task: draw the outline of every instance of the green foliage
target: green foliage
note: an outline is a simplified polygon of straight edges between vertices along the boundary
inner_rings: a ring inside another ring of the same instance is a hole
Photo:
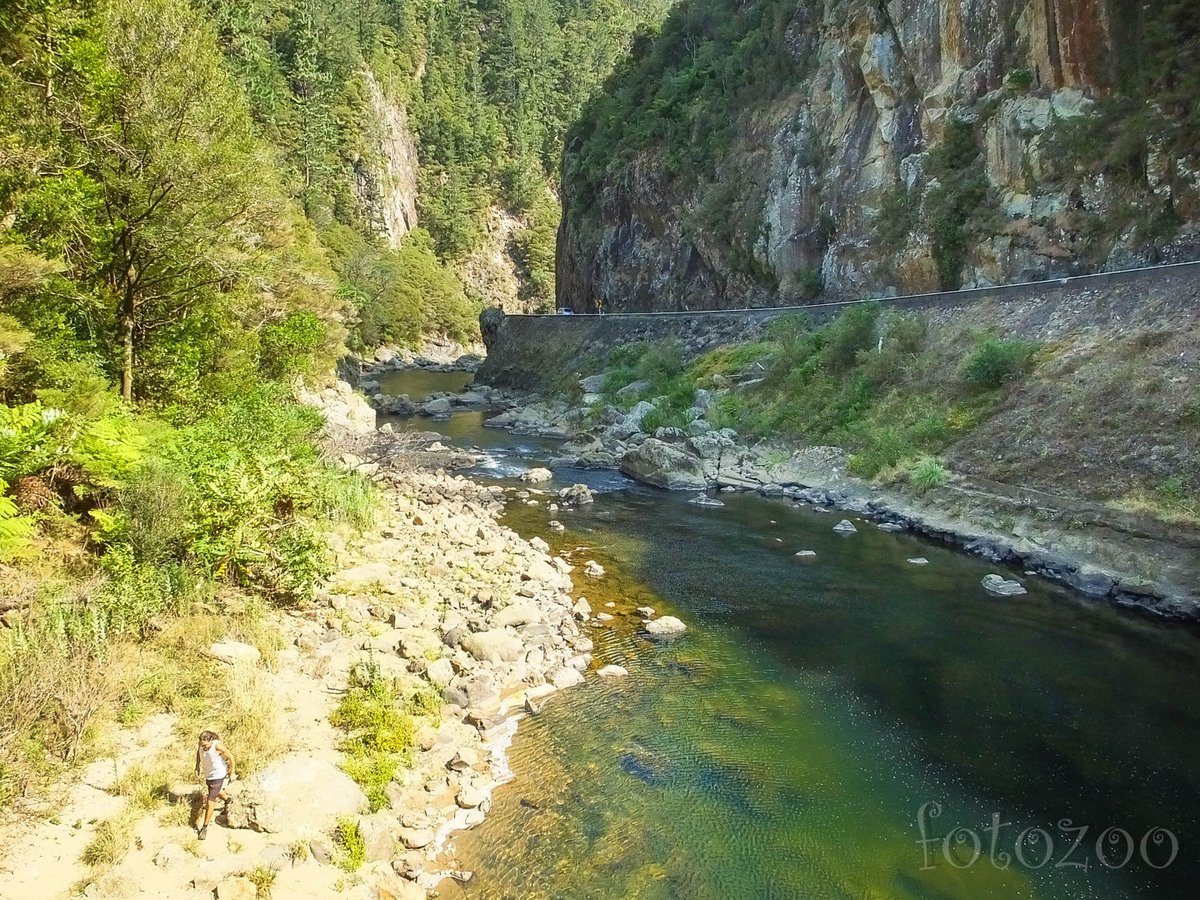
[[[260,363],[264,375],[270,379],[285,379],[292,376],[310,374],[315,353],[325,342],[326,326],[310,311],[298,311],[288,314],[280,323],[264,326],[260,334]]]
[[[971,124],[953,117],[948,124],[944,138],[929,154],[928,175],[938,183],[926,196],[924,210],[925,220],[933,241],[933,256],[937,266],[942,289],[953,290],[961,287],[967,247],[972,236],[985,230],[985,224],[996,207],[994,194],[984,170],[984,157],[976,142]]]
[[[366,848],[365,843],[356,820],[348,817],[340,817],[337,822],[334,834],[336,852],[335,857],[335,863],[341,868],[350,872],[355,871],[362,866],[366,859]]]
[[[0,562],[8,560],[25,548],[34,531],[34,524],[29,518],[22,516],[16,504],[4,494],[8,487],[4,480],[0,478]]]
[[[998,388],[1006,382],[1025,372],[1030,363],[1036,345],[1021,339],[1004,339],[992,336],[981,336],[974,350],[964,362],[963,377],[972,386],[983,390]]]
[[[120,379],[124,395],[158,403],[195,403],[234,393],[259,364],[259,330],[304,309],[314,318],[335,318],[339,307],[329,290],[330,274],[274,173],[266,145],[255,135],[241,89],[224,70],[213,32],[184,0],[118,0],[100,5],[81,0],[29,0],[6,13],[0,33],[0,143],[15,160],[37,161],[0,177],[0,218],[9,223],[0,257],[0,287],[11,314],[33,338],[7,366],[15,371],[14,392],[47,385],[84,363],[103,378]],[[303,351],[325,356],[342,335],[335,325],[322,341],[308,341]]]
[[[868,477],[912,463],[933,479],[932,468],[919,462],[983,419],[999,398],[995,391],[983,391],[967,377],[966,347],[973,346],[958,336],[934,335],[919,316],[880,312],[877,304],[858,304],[821,328],[811,329],[801,316],[780,317],[767,325],[764,342],[720,350],[700,358],[690,371],[697,377],[710,377],[715,359],[756,358],[764,368],[760,384],[727,392],[707,418],[714,427],[731,427],[746,435],[843,446],[852,451],[850,471]],[[1024,363],[1011,374],[1023,372],[1031,356],[1032,346],[1020,341]],[[963,371],[963,378],[946,381],[946,371]],[[980,337],[974,346],[982,347],[989,339]]]
[[[400,767],[411,764],[414,733],[414,724],[410,713],[398,696],[393,686],[382,678],[377,663],[359,663],[353,667],[347,692],[330,716],[331,724],[349,733],[340,748],[349,755],[344,767],[351,777],[364,788],[373,811],[382,808],[388,801],[384,790]]]
[[[34,402],[16,407],[0,406],[0,479],[10,482],[20,477],[41,472],[58,457],[59,447],[51,437],[61,426],[61,411],[44,408],[41,403]]]
[[[919,493],[923,493],[943,485],[949,476],[946,470],[936,459],[925,457],[917,462],[909,472],[909,481]]]
[[[515,233],[513,237],[516,252],[515,257],[525,276],[523,299],[535,302],[539,308],[548,311],[553,308],[554,300],[556,245],[557,234],[561,212],[559,206],[549,197],[544,195],[531,204],[525,226]]]
[[[1034,81],[1034,73],[1026,69],[1014,69],[1006,75],[1004,82],[1007,89],[1014,92],[1019,92],[1028,90],[1032,85]]]
[[[356,337],[361,345],[370,347],[384,343],[415,346],[423,334],[439,332],[460,340],[468,339],[477,332],[478,306],[468,298],[457,275],[438,260],[429,233],[417,228],[407,235],[398,250],[392,251],[377,241],[362,238],[347,227],[333,226],[325,234],[335,254],[334,265],[342,279],[342,290],[358,310],[359,318]]]

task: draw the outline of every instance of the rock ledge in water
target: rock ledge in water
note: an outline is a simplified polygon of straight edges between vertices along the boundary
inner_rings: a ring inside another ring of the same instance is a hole
[[[1017,580],[1006,580],[1000,575],[992,573],[985,576],[980,583],[988,591],[998,596],[1019,596],[1028,592]]]

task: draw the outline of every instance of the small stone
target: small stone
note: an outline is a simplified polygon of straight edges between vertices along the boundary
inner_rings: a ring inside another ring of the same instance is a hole
[[[584,571],[587,576],[595,578],[603,577],[605,573],[604,569],[600,564],[593,560],[589,560],[585,563],[585,567]]]
[[[449,769],[460,772],[480,768],[481,762],[478,753],[474,750],[468,747],[464,747],[459,749],[446,765]]]
[[[586,598],[580,598],[575,603],[572,608],[573,615],[578,619],[585,622],[591,614],[591,608]]]
[[[808,549],[798,551],[794,555],[795,557],[802,560],[814,560],[817,556],[816,551]]]
[[[560,522],[556,520],[549,521],[549,528],[553,531],[557,532],[561,532],[565,531],[565,526]]]
[[[654,608],[647,606],[637,607],[636,611],[638,615],[644,618],[650,618],[654,616],[655,612]]]
[[[614,617],[610,614],[605,612],[600,612],[595,615],[595,619],[599,622],[605,622],[612,621]]]
[[[842,519],[833,529],[836,533],[848,535],[857,533],[857,529],[848,519]]]
[[[912,558],[908,558],[907,562],[911,564],[921,566],[928,565],[929,563],[928,559],[924,557],[914,557]]]
[[[905,527],[899,523],[889,522],[881,522],[876,526],[879,530],[892,533],[904,531]]]
[[[613,664],[603,666],[598,670],[597,675],[604,678],[629,676],[628,670],[621,666]]]
[[[543,467],[536,467],[525,472],[519,477],[523,482],[530,483],[541,483],[551,480],[553,476],[550,470]]]

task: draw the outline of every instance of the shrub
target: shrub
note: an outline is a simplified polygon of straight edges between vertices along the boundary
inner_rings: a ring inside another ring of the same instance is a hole
[[[34,532],[34,524],[29,518],[22,516],[16,504],[3,494],[9,486],[0,479],[0,562],[7,560],[24,550]]]
[[[844,372],[854,364],[859,353],[875,346],[877,325],[881,309],[875,302],[851,307],[824,329],[825,346],[824,357],[827,366],[834,372]]]
[[[918,461],[909,472],[909,481],[920,494],[944,484],[949,476],[946,470],[936,459],[927,457]]]
[[[963,378],[972,387],[980,389],[991,389],[999,387],[1005,382],[1025,372],[1029,365],[1036,345],[1021,339],[1005,339],[994,337],[984,337],[964,363]]]
[[[264,326],[260,333],[260,367],[264,376],[273,379],[284,379],[299,374],[308,374],[315,359],[315,352],[324,344],[326,336],[326,325],[311,312],[302,311],[289,314],[280,322]]]
[[[351,872],[356,870],[362,866],[366,858],[366,846],[356,820],[346,817],[340,817],[338,821],[334,832],[336,865],[345,870]]]
[[[256,900],[270,900],[274,884],[278,874],[278,869],[265,865],[260,865],[242,874],[254,885]]]
[[[384,790],[400,766],[410,764],[415,726],[410,715],[402,707],[394,687],[383,678],[376,663],[359,663],[353,667],[347,692],[330,716],[331,724],[349,733],[343,741],[340,748],[350,756],[343,768],[366,792],[373,811],[381,808],[388,802]]]

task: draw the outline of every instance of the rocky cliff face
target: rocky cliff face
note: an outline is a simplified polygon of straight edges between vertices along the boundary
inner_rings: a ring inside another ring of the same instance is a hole
[[[736,111],[732,143],[707,174],[667,173],[657,148],[641,146],[626,165],[610,166],[599,185],[585,191],[571,173],[578,142],[567,149],[558,267],[559,304],[581,309],[692,309],[802,302],[821,293],[834,296],[903,293],[1024,280],[1193,257],[1200,218],[1200,170],[1194,155],[1163,139],[1121,161],[1120,177],[1098,162],[1120,123],[1104,104],[1120,77],[1121,47],[1134,3],[1118,0],[800,0],[773,52],[791,54],[806,74],[769,97]]]
[[[368,155],[355,160],[355,184],[359,200],[378,230],[393,248],[399,247],[401,241],[418,223],[417,198],[418,161],[416,144],[409,128],[405,107],[387,97],[372,73],[368,69],[364,74],[370,120],[366,132],[370,145]]]

